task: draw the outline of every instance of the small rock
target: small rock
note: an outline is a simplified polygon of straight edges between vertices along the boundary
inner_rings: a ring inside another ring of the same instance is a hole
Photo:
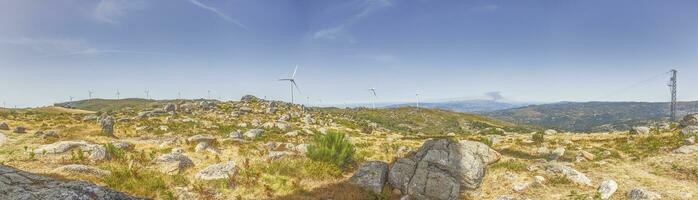
[[[102,177],[111,174],[111,172],[107,170],[103,170],[96,167],[83,165],[75,164],[70,164],[72,165],[67,165],[59,167],[53,170],[53,173],[70,174],[78,174],[91,175],[99,177]]]
[[[177,108],[177,106],[175,104],[171,103],[168,104],[162,109],[166,112],[175,112]]]
[[[227,162],[211,165],[198,172],[195,176],[195,178],[202,180],[210,180],[227,179],[233,176],[234,176],[235,170],[236,170],[236,166],[234,162],[233,161],[229,161]]]
[[[591,161],[594,160],[595,157],[594,154],[592,154],[586,151],[583,150],[578,153],[587,160]]]
[[[290,137],[294,137],[298,136],[298,131],[290,131],[292,132],[288,132],[284,135]]]
[[[555,163],[546,166],[547,171],[554,173],[562,174],[563,175],[572,181],[579,184],[590,186],[592,185],[591,180],[584,174],[568,166],[563,165]]]
[[[538,184],[542,184],[541,185],[545,182],[545,178],[542,176],[535,176],[534,178],[534,182]]]
[[[546,147],[540,147],[536,149],[536,153],[540,156],[548,156],[550,154],[550,150]]]
[[[19,126],[15,127],[15,128],[13,132],[16,133],[21,134],[26,133],[26,128],[22,126]]]
[[[684,140],[684,144],[687,145],[692,145],[696,143],[695,140],[695,136],[692,136]]]
[[[181,172],[189,168],[194,166],[194,164],[190,158],[180,153],[176,152],[171,153],[162,155],[154,161],[158,166],[163,173],[172,174],[176,174]]]
[[[650,200],[661,199],[661,196],[655,192],[649,191],[643,188],[634,188],[627,193],[627,197],[631,200]]]
[[[241,139],[242,137],[242,133],[241,135],[240,131],[234,131],[230,133],[229,133],[228,137],[232,139]]]
[[[559,147],[552,151],[549,156],[549,160],[551,160],[553,161],[558,159],[563,156],[565,152],[565,148],[561,147]]]
[[[380,194],[387,179],[388,175],[388,164],[384,162],[380,161],[369,161],[362,163],[358,170],[354,174],[351,178],[350,182],[359,186],[365,189],[373,192],[377,194]]]
[[[683,128],[681,131],[682,134],[685,135],[694,135],[698,134],[698,125],[691,125],[693,126],[688,126]]]
[[[598,190],[597,190],[600,195],[601,199],[609,199],[616,191],[618,187],[618,185],[615,181],[611,180],[605,180],[599,185]]]
[[[650,132],[650,128],[642,126],[637,126],[639,127],[633,127],[631,131],[629,132],[632,134],[640,134],[638,135],[649,134]]]
[[[245,132],[244,136],[250,139],[254,139],[255,138],[263,135],[264,134],[264,130],[260,129],[251,129],[246,132]]]
[[[690,154],[698,152],[698,145],[684,145],[674,150],[673,153],[680,154]]]
[[[0,125],[0,130],[10,130],[8,124],[4,122],[1,122]]]
[[[521,192],[525,190],[527,187],[528,189],[529,183],[517,183],[515,184],[514,184],[512,188],[513,190],[513,191],[517,192]]]
[[[546,135],[550,135],[557,134],[557,131],[556,130],[548,129],[549,130],[545,130],[544,133]]]

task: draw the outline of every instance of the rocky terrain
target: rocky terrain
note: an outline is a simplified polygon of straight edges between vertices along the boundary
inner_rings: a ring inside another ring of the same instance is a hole
[[[154,101],[103,100],[65,103],[57,107],[25,109],[0,109],[0,165],[0,199],[117,199],[134,198],[171,199],[499,199],[695,199],[698,191],[698,148],[695,144],[695,136],[698,131],[698,115],[687,115],[680,124],[652,127],[634,127],[632,131],[579,134],[538,129],[499,121],[476,115],[418,108],[366,109],[306,108],[302,106],[245,96],[239,101],[188,100]],[[17,195],[34,195],[28,198]]]

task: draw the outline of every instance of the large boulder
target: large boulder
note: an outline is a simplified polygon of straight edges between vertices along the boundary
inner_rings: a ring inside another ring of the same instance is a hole
[[[227,161],[229,162],[220,163],[211,165],[198,172],[195,176],[195,178],[202,180],[212,180],[227,179],[233,176],[234,176],[236,168],[235,162],[231,161]]]
[[[493,150],[485,149],[486,145],[480,143],[467,141],[457,142],[446,139],[426,141],[417,151],[405,158],[399,158],[393,165],[390,170],[388,177],[388,182],[395,188],[399,189],[405,194],[417,199],[458,199],[462,190],[470,190],[478,188],[482,182],[485,172],[487,163],[494,162],[499,155],[491,155],[497,152]]]
[[[78,141],[61,141],[50,144],[40,146],[36,149],[34,151],[35,154],[58,154],[66,152],[73,149],[82,147],[90,145],[89,143],[81,140],[76,140]]]
[[[380,161],[368,161],[363,163],[362,163],[358,170],[354,174],[351,178],[350,182],[359,186],[365,189],[373,192],[380,195],[388,176],[388,164],[384,162]]]
[[[174,112],[178,109],[177,108],[176,104],[170,103],[168,104],[162,109],[166,112]]]
[[[696,125],[690,125],[692,126],[687,126],[683,128],[682,127],[681,133],[684,135],[698,135],[698,126]]]
[[[549,160],[551,160],[553,161],[558,159],[563,156],[565,152],[565,148],[561,147],[559,147],[555,149],[549,154]]]
[[[688,154],[697,153],[698,151],[698,145],[685,145],[673,150],[673,153],[680,154]]]
[[[17,126],[13,131],[15,133],[17,133],[21,134],[26,133],[26,128],[22,126]]]
[[[87,182],[83,181],[75,181],[57,180],[52,178],[17,170],[0,164],[0,166],[0,199],[48,199],[85,200],[101,199],[108,200],[128,200],[143,199],[135,197]]]

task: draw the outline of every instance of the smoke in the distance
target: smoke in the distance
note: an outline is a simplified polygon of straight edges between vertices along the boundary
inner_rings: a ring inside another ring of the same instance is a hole
[[[498,91],[492,91],[494,92],[489,92],[485,93],[485,95],[491,98],[492,98],[493,101],[496,101],[501,99],[504,97],[500,94],[502,93]]]

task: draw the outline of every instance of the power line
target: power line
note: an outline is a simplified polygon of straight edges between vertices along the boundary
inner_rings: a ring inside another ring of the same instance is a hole
[[[609,93],[608,93],[600,98],[601,99],[605,99],[612,96],[620,94],[628,90],[639,86],[643,84],[648,82],[653,81],[660,78],[665,76],[667,74],[672,72],[670,71],[666,71],[668,72],[663,72],[659,74],[657,74],[648,78],[634,83],[622,88]]]

